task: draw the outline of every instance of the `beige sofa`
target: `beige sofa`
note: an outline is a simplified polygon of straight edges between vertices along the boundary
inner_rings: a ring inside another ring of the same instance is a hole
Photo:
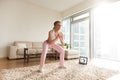
[[[65,59],[68,59],[66,60],[71,59],[79,58],[80,54],[78,50],[66,49],[65,50]]]
[[[37,53],[41,53],[42,51],[42,42],[38,42],[24,41],[15,41],[12,46],[9,47],[9,51],[8,58],[11,59],[23,58],[24,56],[24,48],[28,48],[28,50],[29,48],[28,53],[36,54]],[[51,52],[55,53],[55,51],[54,50],[49,48],[48,51],[48,53],[53,53]]]
[[[24,56],[24,48],[28,48],[28,53],[31,54],[41,53],[42,51],[42,42],[38,42],[26,41],[15,41],[12,46],[9,47],[9,50],[8,59],[14,59],[23,58]],[[78,58],[79,56],[79,52],[76,50],[70,50],[64,49],[65,51],[65,59]],[[48,53],[56,53],[55,50],[49,48],[48,51]]]

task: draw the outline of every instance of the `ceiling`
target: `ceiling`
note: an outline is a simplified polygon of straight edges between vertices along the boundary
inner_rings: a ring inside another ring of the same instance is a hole
[[[43,7],[44,7],[54,10],[61,12],[74,6],[78,4],[83,1],[86,1],[84,0],[27,0],[30,1]]]

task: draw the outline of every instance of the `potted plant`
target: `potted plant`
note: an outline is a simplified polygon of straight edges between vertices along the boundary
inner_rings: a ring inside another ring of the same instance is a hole
[[[69,48],[69,44],[67,43],[65,43],[64,46],[67,50]]]

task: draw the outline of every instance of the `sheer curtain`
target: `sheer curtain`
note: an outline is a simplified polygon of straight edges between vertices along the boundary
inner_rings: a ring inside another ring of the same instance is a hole
[[[109,59],[116,60],[120,60],[120,1],[118,2],[116,2],[112,4],[105,4],[96,8],[93,10],[94,20],[94,54],[95,52],[94,56],[96,57]]]

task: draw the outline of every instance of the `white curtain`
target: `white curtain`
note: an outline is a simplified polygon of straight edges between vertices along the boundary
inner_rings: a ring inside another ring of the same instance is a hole
[[[96,57],[104,58],[109,59],[120,60],[120,1],[118,2],[116,2],[112,4],[104,4],[98,7],[93,10],[94,20],[94,52]]]

